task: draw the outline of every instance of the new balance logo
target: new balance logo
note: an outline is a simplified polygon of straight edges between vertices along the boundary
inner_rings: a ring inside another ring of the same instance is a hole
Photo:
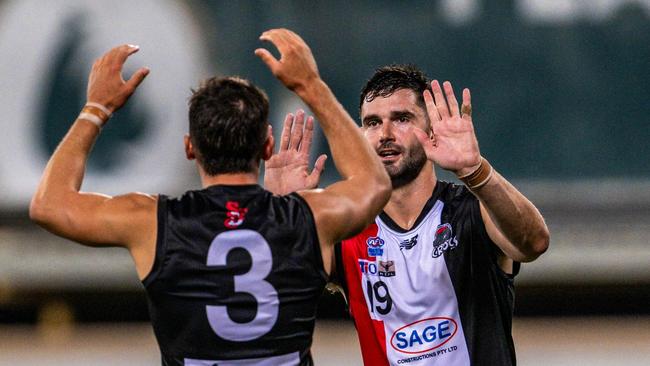
[[[414,237],[407,239],[399,243],[400,250],[407,249],[405,250],[409,250],[413,248],[417,243],[418,237],[420,235],[415,235]]]

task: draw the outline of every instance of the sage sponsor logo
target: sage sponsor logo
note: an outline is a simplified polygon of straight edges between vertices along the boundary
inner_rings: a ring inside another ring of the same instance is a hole
[[[457,322],[453,319],[448,317],[433,317],[422,319],[404,326],[396,330],[393,334],[390,341],[392,348],[399,352],[409,354],[418,354],[428,352],[438,348],[450,341],[456,335],[458,328]]]

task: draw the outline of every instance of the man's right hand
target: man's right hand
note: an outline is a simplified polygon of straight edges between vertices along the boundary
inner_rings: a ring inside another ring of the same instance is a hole
[[[122,68],[128,57],[139,50],[139,46],[129,45],[122,45],[112,49],[96,60],[93,66],[89,77],[87,93],[87,102],[91,102],[100,104],[106,107],[111,113],[117,110],[123,106],[139,85],[149,73],[149,69],[145,67],[139,68],[127,82],[122,77]]]
[[[320,79],[317,65],[310,49],[303,39],[295,33],[286,29],[273,29],[263,33],[259,39],[263,41],[268,41],[274,44],[277,48],[281,56],[279,61],[267,50],[263,48],[259,48],[255,50],[255,54],[268,66],[273,74],[289,89],[298,93],[308,85]]]

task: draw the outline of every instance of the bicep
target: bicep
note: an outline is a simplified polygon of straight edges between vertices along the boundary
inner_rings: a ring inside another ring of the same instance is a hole
[[[49,229],[59,235],[86,245],[95,246],[123,246],[127,247],[148,231],[147,227],[155,224],[157,201],[155,196],[138,193],[133,193],[112,197],[94,193],[76,193],[69,196],[64,207],[55,210],[59,213]]]

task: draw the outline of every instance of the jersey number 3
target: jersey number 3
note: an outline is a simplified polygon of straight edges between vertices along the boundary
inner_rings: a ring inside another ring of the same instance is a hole
[[[268,282],[264,280],[272,270],[272,254],[268,243],[258,232],[250,230],[234,230],[221,233],[214,238],[208,251],[207,266],[226,266],[227,256],[232,249],[239,248],[246,250],[253,260],[250,270],[244,274],[234,276],[234,292],[244,292],[253,296],[257,303],[257,309],[256,316],[249,322],[241,323],[233,321],[228,314],[227,307],[223,305],[207,305],[206,310],[209,323],[214,332],[220,337],[227,340],[240,342],[254,340],[269,332],[275,324],[278,316],[279,306],[278,294],[274,287]]]

